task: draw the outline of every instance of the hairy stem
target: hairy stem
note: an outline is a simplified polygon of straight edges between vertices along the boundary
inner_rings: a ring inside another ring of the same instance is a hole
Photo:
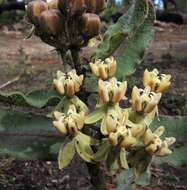
[[[66,72],[68,72],[68,68],[67,65],[71,66],[71,68],[74,68],[74,65],[73,60],[71,54],[71,52],[67,51],[59,50],[60,55],[63,62],[64,70]]]
[[[105,180],[104,173],[100,168],[100,164],[95,164],[87,163],[88,172],[89,172],[91,180],[91,184],[92,184],[95,190],[106,190],[107,188],[106,189],[106,184]]]
[[[73,62],[74,63],[74,67],[79,75],[80,74],[81,74],[82,69],[81,68],[81,63],[80,54],[80,50],[78,49],[71,49],[71,53]]]

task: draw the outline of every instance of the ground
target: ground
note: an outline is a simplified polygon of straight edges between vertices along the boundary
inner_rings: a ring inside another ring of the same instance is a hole
[[[62,68],[62,64],[53,48],[43,43],[36,37],[26,40],[24,40],[25,32],[15,31],[8,31],[5,29],[1,30],[0,43],[0,90],[7,91],[17,90],[27,92],[34,89],[51,88],[51,82],[57,70]],[[187,26],[180,26],[182,27],[170,28],[166,28],[162,31],[158,30],[153,41],[147,52],[144,63],[140,65],[134,75],[128,78],[128,82],[130,78],[129,86],[131,87],[135,84],[139,86],[140,82],[138,79],[143,73],[144,67],[153,68],[158,68],[164,73],[171,73],[173,77],[173,81],[172,86],[167,94],[163,97],[163,101],[161,103],[161,114],[178,115],[186,115],[187,80],[186,76],[187,70],[186,64],[187,58]],[[92,189],[85,165],[77,156],[70,166],[63,171],[58,170],[57,163],[55,162],[44,162],[36,161],[26,162],[12,161],[11,159],[3,158],[0,165],[0,190],[51,190],[60,189],[83,190]],[[153,189],[156,190],[183,190],[187,189],[187,183],[186,178],[187,168],[186,166],[178,168],[166,164],[158,168],[153,168],[152,186],[144,189],[149,190]],[[94,49],[87,48],[82,51],[82,56],[87,59]]]

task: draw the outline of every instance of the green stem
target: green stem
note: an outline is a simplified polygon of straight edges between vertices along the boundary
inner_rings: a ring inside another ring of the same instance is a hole
[[[81,74],[82,69],[81,68],[81,63],[80,54],[80,50],[78,49],[71,49],[71,53],[73,62],[74,63],[74,67],[79,75],[80,74]]]

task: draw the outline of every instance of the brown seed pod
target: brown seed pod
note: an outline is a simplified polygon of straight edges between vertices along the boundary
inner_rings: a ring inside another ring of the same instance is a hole
[[[107,2],[107,0],[85,0],[87,11],[87,12],[98,13],[102,11],[106,8]]]
[[[30,22],[35,25],[38,25],[39,21],[39,18],[42,12],[47,10],[48,8],[47,2],[46,4],[44,1],[40,0],[33,0],[35,1],[30,1],[32,2],[28,3],[27,8],[27,15]]]
[[[85,10],[86,7],[85,0],[59,0],[58,6],[61,12],[65,14],[69,14],[69,16],[72,16],[78,14],[82,14]]]
[[[83,13],[82,20],[82,28],[83,34],[91,38],[98,35],[99,33],[100,28],[101,24],[101,22],[99,16],[95,14],[91,13],[85,13],[84,15]]]
[[[40,17],[40,23],[39,23],[41,28],[43,31],[44,32],[48,34],[57,35],[55,34],[59,33],[63,23],[63,19],[61,18],[60,11],[59,11],[55,9],[50,9],[52,10],[48,10],[43,12],[42,13]]]

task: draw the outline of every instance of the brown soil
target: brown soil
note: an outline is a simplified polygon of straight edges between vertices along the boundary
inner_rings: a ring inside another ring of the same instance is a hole
[[[5,32],[1,31],[0,42],[0,87],[10,81],[10,84],[0,89],[5,91],[20,90],[26,92],[34,89],[47,88],[51,88],[51,82],[53,77],[58,69],[62,68],[57,53],[55,53],[51,47],[42,43],[38,38],[34,37],[25,41],[23,33],[17,32]],[[173,30],[166,30],[162,32],[157,32],[155,39],[149,49],[145,60],[143,64],[139,66],[135,74],[129,78],[133,81],[129,82],[129,86],[140,85],[138,78],[142,73],[145,67],[152,68],[157,67],[164,73],[171,73],[173,77],[173,82],[172,87],[166,95],[164,95],[161,108],[161,113],[168,114],[186,114],[185,108],[187,91],[187,80],[186,76],[187,70],[186,64],[187,58],[187,25]],[[2,159],[0,169],[0,190],[51,190],[55,189],[72,190],[81,190],[92,189],[89,179],[86,167],[82,161],[76,157],[70,166],[63,171],[58,170],[57,163],[55,162],[44,162],[38,161],[24,162],[14,161],[6,165],[7,160]],[[144,189],[149,190],[183,190],[187,189],[186,175],[187,171],[187,167],[177,168],[167,165],[161,166],[163,167],[153,169],[152,186]],[[83,57],[88,57],[94,49],[84,49],[83,54],[82,52]],[[20,79],[15,82],[11,82],[16,76],[20,76]]]

